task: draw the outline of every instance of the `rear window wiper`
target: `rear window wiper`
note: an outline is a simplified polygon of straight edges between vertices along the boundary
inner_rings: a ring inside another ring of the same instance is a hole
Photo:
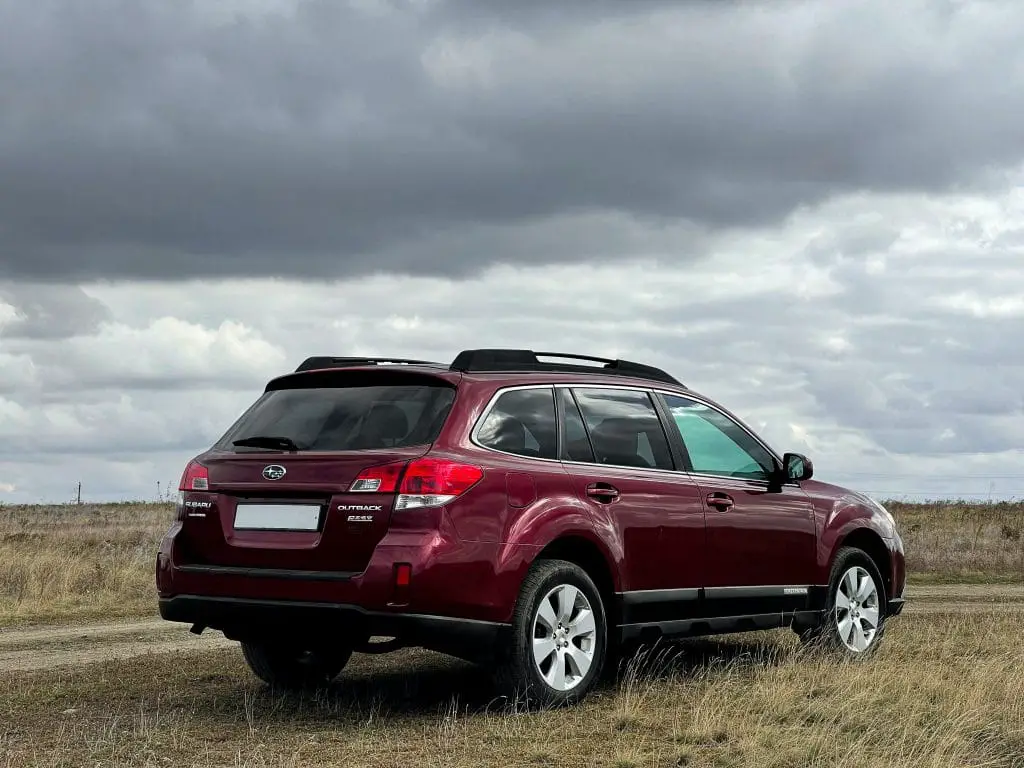
[[[288,437],[258,435],[260,436],[252,436],[233,441],[233,445],[239,447],[248,447],[274,449],[289,451],[297,451],[301,450],[300,446]]]

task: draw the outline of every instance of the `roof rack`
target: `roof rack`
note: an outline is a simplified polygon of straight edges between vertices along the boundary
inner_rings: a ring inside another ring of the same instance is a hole
[[[454,371],[469,372],[534,372],[597,373],[655,380],[683,387],[682,383],[663,370],[639,363],[618,359],[611,359],[575,354],[509,349],[479,349],[461,351],[449,368]],[[542,362],[539,357],[550,357],[603,363],[601,367],[563,363]]]
[[[296,373],[310,370],[391,364],[420,365],[438,366],[443,367],[440,363],[427,361],[398,358],[341,357],[315,356],[306,359],[296,368]]]

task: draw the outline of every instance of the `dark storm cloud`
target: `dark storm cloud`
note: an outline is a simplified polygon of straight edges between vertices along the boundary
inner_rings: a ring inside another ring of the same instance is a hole
[[[380,270],[456,275],[496,262],[535,263],[593,259],[594,250],[572,241],[515,247],[515,226],[601,213],[657,225],[687,220],[707,229],[768,223],[839,192],[862,190],[936,190],[1001,182],[1000,172],[1024,158],[1019,116],[1024,112],[1024,10],[1011,3],[977,4],[950,12],[951,4],[895,3],[591,3],[343,2],[332,0],[286,3],[238,19],[201,2],[0,0],[0,277],[37,280],[255,275],[346,276]],[[491,232],[509,247],[489,249]]]

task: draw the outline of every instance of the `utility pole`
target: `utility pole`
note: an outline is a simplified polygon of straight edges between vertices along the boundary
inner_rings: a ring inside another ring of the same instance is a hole
[[[82,501],[81,500],[81,489],[82,485],[81,481],[78,482],[77,491],[77,505],[81,505]]]

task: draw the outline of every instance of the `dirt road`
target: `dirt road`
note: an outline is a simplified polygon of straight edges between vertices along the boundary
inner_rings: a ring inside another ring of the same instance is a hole
[[[26,671],[67,666],[76,666],[129,658],[147,654],[186,654],[199,650],[206,650],[236,646],[217,632],[209,630],[199,637],[190,633],[186,625],[169,623],[157,618],[151,618],[113,623],[0,630],[0,671]],[[908,588],[906,614],[1002,612],[1024,612],[1024,584],[1016,585],[943,585]]]
[[[23,671],[64,666],[78,666],[106,661],[129,658],[150,653],[186,653],[236,645],[219,633],[210,631],[198,636],[189,633],[186,625],[174,624],[156,618],[115,623],[72,626],[38,627],[26,629],[0,630],[0,671]]]

